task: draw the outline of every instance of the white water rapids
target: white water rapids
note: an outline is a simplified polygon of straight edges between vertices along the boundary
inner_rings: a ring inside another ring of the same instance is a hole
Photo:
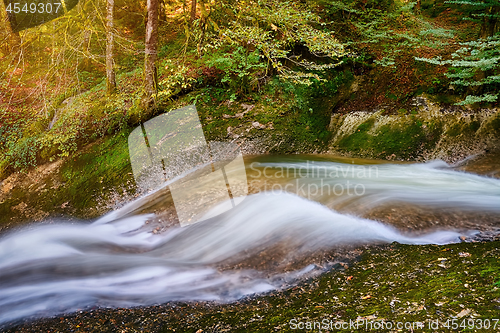
[[[238,262],[263,249],[271,249],[280,242],[288,242],[294,250],[287,259],[292,260],[302,253],[343,245],[398,242],[408,244],[443,244],[457,242],[463,233],[452,230],[437,230],[418,236],[404,235],[392,227],[378,222],[336,212],[317,202],[289,193],[275,191],[249,195],[244,202],[227,212],[209,220],[182,228],[178,227],[159,234],[152,233],[144,224],[152,215],[133,215],[133,207],[148,201],[148,197],[144,197],[91,223],[70,224],[63,221],[24,228],[7,234],[0,238],[0,326],[28,318],[48,316],[96,306],[121,307],[148,305],[177,300],[207,300],[230,301],[247,295],[286,287],[315,268],[311,265],[290,273],[260,272],[254,269],[221,269],[219,264],[226,261]],[[500,212],[500,180],[452,170],[441,161],[427,164],[379,165],[377,177],[355,178],[356,184],[363,184],[365,192],[350,204],[372,206],[389,202],[405,202],[481,211]],[[332,169],[352,165],[332,162],[319,162],[313,165],[294,161],[278,163],[261,163],[260,167],[286,168],[307,167],[309,172],[319,166]],[[302,179],[307,183],[345,183],[353,178],[348,174],[328,179],[311,175]],[[332,200],[346,200],[345,196],[332,198]]]

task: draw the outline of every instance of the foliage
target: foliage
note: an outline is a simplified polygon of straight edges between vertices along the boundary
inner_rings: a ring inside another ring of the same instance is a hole
[[[15,144],[10,147],[6,154],[6,157],[12,167],[16,169],[25,169],[29,167],[36,166],[37,158],[37,153],[39,144],[36,137],[30,137],[28,138],[24,138]]]
[[[455,104],[460,105],[464,105],[482,102],[498,102],[500,85],[500,33],[494,36],[469,42],[461,43],[462,47],[452,54],[452,59],[445,60],[440,57],[430,59],[418,57],[415,59],[437,65],[450,65],[450,69],[446,76],[454,80],[450,83],[456,86],[469,88],[469,93],[464,100]]]
[[[321,18],[305,5],[290,1],[265,0],[263,1],[250,1],[239,4],[222,2],[220,6],[214,9],[213,18],[207,18],[209,23],[205,30],[197,31],[197,35],[206,36],[207,42],[202,45],[201,52],[206,55],[215,51],[231,49],[237,52],[236,57],[245,56],[247,67],[256,61],[258,55],[267,62],[271,70],[276,72],[283,79],[302,84],[311,84],[311,79],[322,80],[318,75],[310,70],[322,70],[338,66],[341,57],[346,54],[344,47],[333,35],[330,31],[324,29],[325,23],[321,22]],[[263,66],[254,66],[246,69],[239,67],[237,76],[241,79],[261,70]],[[330,60],[325,63],[307,59],[301,54],[294,52],[298,47],[303,47],[311,54],[312,58],[323,57]],[[233,72],[228,76],[234,76],[235,65],[229,63],[233,61],[227,57],[219,60],[219,64],[231,67]],[[215,59],[209,56],[209,62],[214,64]],[[249,57],[252,61],[248,63]]]
[[[498,23],[500,19],[500,1],[496,0],[484,0],[480,1],[474,0],[451,0],[445,2],[449,4],[459,5],[459,9],[467,15],[463,19],[477,22],[481,24],[481,28],[480,37],[485,38],[494,35],[499,30]]]
[[[415,3],[391,0],[310,0],[250,0],[244,1],[224,0],[220,1],[198,1],[199,17],[193,22],[182,26],[181,2],[163,2],[161,15],[158,67],[158,108],[163,109],[189,93],[190,102],[197,102],[201,99],[219,103],[240,99],[266,105],[266,111],[255,115],[255,120],[280,126],[280,119],[273,109],[287,105],[289,119],[281,124],[297,137],[306,141],[329,138],[328,119],[336,103],[367,93],[374,104],[406,102],[417,91],[410,84],[423,86],[422,91],[449,94],[448,81],[434,72],[430,65],[414,66],[414,51],[423,49],[430,59],[461,33],[449,24],[436,24],[417,13]],[[20,52],[5,53],[8,39],[3,38],[0,47],[0,114],[0,168],[24,169],[37,163],[69,156],[85,145],[111,133],[122,130],[126,123],[133,125],[148,117],[137,102],[143,79],[144,1],[116,0],[116,21],[114,33],[117,46],[115,63],[119,89],[116,96],[105,98],[104,89],[105,3],[97,0],[87,0],[55,21],[22,32]],[[450,69],[456,87],[471,90],[465,101],[490,100],[498,93],[497,67],[471,69],[463,66]],[[472,61],[472,56],[483,56],[491,60],[499,55],[494,47],[486,48],[464,44],[470,51],[457,53],[455,60]],[[353,81],[352,74],[371,76],[360,81],[361,89],[344,96],[344,87]],[[480,19],[478,7],[469,7],[471,16]],[[423,1],[428,7],[445,1]],[[0,22],[2,38],[6,27]],[[215,113],[212,118],[222,117],[222,113]],[[215,127],[221,124],[213,122],[210,126]],[[220,132],[226,136],[226,127]],[[50,131],[48,124],[54,122]]]
[[[233,49],[228,48],[222,48],[211,54],[206,56],[206,64],[223,72],[224,74],[221,79],[221,83],[228,83],[232,91],[247,91],[249,85],[253,82],[248,82],[254,73],[263,73],[268,66],[260,61],[260,53],[256,50],[252,52],[241,46],[237,46]],[[257,79],[252,80],[256,81]]]
[[[164,73],[164,78],[160,80],[158,84],[159,88],[158,97],[163,97],[168,98],[178,94],[180,91],[188,89],[192,87],[196,81],[193,77],[189,75],[190,69],[189,67],[182,64],[175,64],[172,60],[168,59],[164,63],[164,67],[161,71]]]
[[[334,24],[354,33],[345,36],[347,46],[351,45],[359,49],[366,47],[372,48],[376,46],[380,48],[376,64],[383,66],[394,66],[394,57],[404,50],[425,46],[435,48],[447,45],[447,40],[454,37],[454,32],[424,20],[413,14],[416,2],[411,2],[396,5],[393,1],[370,2],[353,0],[349,1],[338,1],[324,2],[330,16],[335,20]]]

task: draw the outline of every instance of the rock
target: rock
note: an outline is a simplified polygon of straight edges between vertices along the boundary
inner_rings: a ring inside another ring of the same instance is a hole
[[[24,212],[24,211],[27,207],[28,205],[26,203],[22,202],[17,205],[12,207],[11,208],[11,209],[21,211],[19,212]]]
[[[244,114],[252,110],[255,106],[256,105],[251,105],[242,103],[241,106],[244,110],[245,110],[243,114]]]
[[[368,315],[370,316],[361,317],[363,316],[358,316],[356,319],[356,321],[366,321],[373,320],[377,318],[375,315]]]
[[[265,127],[265,125],[258,123],[260,122],[254,121],[256,122],[252,122],[252,126],[257,129],[264,129]]]
[[[457,318],[461,318],[469,314],[472,311],[469,309],[465,309],[463,310],[459,313],[457,314]]]

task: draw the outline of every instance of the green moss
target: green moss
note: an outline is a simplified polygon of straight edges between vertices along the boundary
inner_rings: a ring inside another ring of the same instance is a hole
[[[446,133],[446,135],[453,137],[455,137],[462,133],[462,126],[459,124],[455,124],[451,126]]]
[[[98,197],[116,187],[121,187],[128,181],[133,181],[132,171],[129,158],[128,149],[128,135],[131,130],[127,129],[119,133],[94,144],[88,151],[76,154],[67,160],[61,168],[61,172],[62,180],[70,185],[64,189],[66,200],[72,201],[72,207],[76,208],[79,214],[85,216],[85,209],[99,205],[96,201]]]
[[[470,130],[474,132],[477,132],[479,129],[481,125],[479,121],[475,120],[473,121],[469,124],[469,126]]]
[[[446,134],[447,136],[456,137],[462,135],[471,135],[475,133],[480,127],[480,122],[475,120],[468,123],[457,123],[453,125],[447,130]]]
[[[42,133],[47,129],[50,120],[42,118],[35,121],[28,126],[25,130],[24,137],[36,136]]]
[[[499,114],[496,118],[491,121],[491,126],[492,128],[495,132],[500,134],[500,116]]]
[[[377,157],[390,156],[393,154],[399,158],[408,158],[416,156],[424,149],[430,149],[435,145],[441,132],[441,127],[433,123],[427,123],[424,130],[424,122],[420,119],[413,116],[411,123],[390,125],[384,125],[377,129],[373,135],[368,133],[374,123],[374,119],[370,118],[364,123],[359,126],[354,133],[341,139],[338,144],[339,148],[356,154],[365,153],[371,153]]]
[[[352,134],[345,137],[340,140],[339,144],[339,148],[355,152],[360,152],[369,148],[372,136],[366,133],[372,128],[376,119],[370,118],[357,127],[356,131]]]
[[[328,128],[331,120],[331,114],[335,101],[335,93],[339,87],[352,80],[352,72],[339,72],[327,82],[316,82],[310,87],[305,87],[282,82],[277,79],[270,81],[260,93],[249,94],[244,100],[238,100],[228,103],[231,99],[230,91],[216,87],[207,87],[191,93],[180,99],[180,103],[189,103],[196,99],[198,111],[207,140],[223,140],[227,138],[227,128],[242,126],[249,130],[245,136],[251,137],[266,136],[280,143],[270,148],[272,152],[289,153],[298,151],[300,146],[306,150],[321,150],[332,136]],[[223,115],[233,116],[244,111],[240,104],[250,104],[256,106],[242,118],[230,118]],[[269,127],[264,130],[251,128],[248,124],[254,120]],[[175,108],[174,103],[168,108]],[[273,129],[268,129],[271,124]]]
[[[10,194],[9,198],[0,204],[0,224],[11,222],[22,222],[23,215],[11,208],[23,202],[34,211],[48,212],[52,215],[68,214],[82,218],[94,217],[104,212],[98,210],[100,198],[105,198],[113,191],[134,191],[126,185],[134,183],[128,152],[128,143],[127,139],[131,129],[126,129],[112,136],[106,136],[88,148],[75,154],[70,155],[65,161],[57,173],[41,179],[36,183],[34,188],[44,189],[28,191],[20,187],[15,187]],[[68,208],[60,207],[68,201]]]
[[[7,160],[2,156],[1,155],[0,162],[0,179],[2,179],[6,178],[6,173],[8,166],[8,160]]]

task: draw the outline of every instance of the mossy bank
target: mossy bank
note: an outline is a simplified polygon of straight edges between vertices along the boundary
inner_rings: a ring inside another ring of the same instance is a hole
[[[331,121],[330,128],[335,134],[329,145],[329,153],[345,154],[350,155],[395,160],[420,161],[440,159],[450,162],[455,162],[470,156],[484,153],[500,147],[500,114],[497,109],[461,110],[451,106],[443,107],[422,96],[413,99],[412,104],[406,109],[400,109],[397,114],[388,114],[382,109],[378,109],[371,112],[355,112],[347,114],[333,114]]]

